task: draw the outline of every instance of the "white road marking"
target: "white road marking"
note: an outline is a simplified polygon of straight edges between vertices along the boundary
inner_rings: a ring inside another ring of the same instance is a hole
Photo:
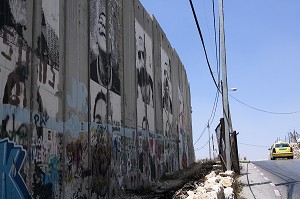
[[[281,197],[281,196],[280,192],[276,189],[275,191],[274,189],[275,194],[277,197]]]
[[[264,177],[265,180],[270,181],[267,177]]]

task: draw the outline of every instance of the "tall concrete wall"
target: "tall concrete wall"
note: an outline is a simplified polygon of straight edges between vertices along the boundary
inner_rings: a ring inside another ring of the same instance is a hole
[[[184,66],[154,16],[148,14],[138,0],[92,0],[88,1],[74,0],[61,1],[57,0],[19,0],[15,1],[1,0],[0,5],[0,127],[0,171],[2,178],[0,182],[0,198],[111,198],[126,189],[136,189],[158,179],[166,172],[172,172],[186,167],[194,161],[192,138],[190,90]]]

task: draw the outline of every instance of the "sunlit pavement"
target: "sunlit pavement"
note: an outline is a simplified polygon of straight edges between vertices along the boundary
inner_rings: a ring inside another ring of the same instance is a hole
[[[257,167],[253,164],[249,162],[242,162],[240,163],[241,167],[241,174],[239,178],[239,179],[243,186],[242,192],[240,194],[243,198],[252,199],[272,199],[276,198],[280,199],[282,198],[280,193],[274,184],[265,176],[264,175],[263,171],[260,171],[258,167]]]

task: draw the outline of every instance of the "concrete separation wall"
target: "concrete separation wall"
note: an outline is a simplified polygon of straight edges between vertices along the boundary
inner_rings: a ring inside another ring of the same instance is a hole
[[[186,167],[195,161],[192,139],[190,88],[184,67],[154,16],[149,15],[138,0],[92,0],[88,1],[74,0],[61,1],[57,0],[0,0],[0,159],[0,173],[2,177],[0,183],[0,198],[112,198],[127,189],[136,189],[156,180],[166,173],[170,173]]]

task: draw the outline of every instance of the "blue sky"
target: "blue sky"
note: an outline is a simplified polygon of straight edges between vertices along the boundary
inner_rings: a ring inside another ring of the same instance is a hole
[[[256,108],[272,112],[291,112],[300,111],[300,86],[299,82],[300,70],[300,1],[296,0],[283,1],[259,0],[249,1],[224,1],[224,8],[226,43],[228,87],[236,87],[238,90],[229,94],[245,103]],[[208,121],[213,108],[216,91],[205,60],[204,53],[188,0],[183,1],[165,0],[160,1],[140,0],[149,14],[154,14],[167,36],[173,48],[175,48],[185,66],[191,87],[193,128],[193,134],[194,142],[198,139]],[[268,159],[268,148],[279,136],[283,141],[288,132],[295,130],[300,133],[300,113],[294,114],[271,114],[254,110],[229,97],[233,127],[239,133],[238,138],[240,156],[252,160]],[[212,5],[212,1],[197,1],[193,0],[213,72],[217,74],[215,53]],[[208,142],[208,132],[206,131],[195,146],[197,159],[208,158],[208,145],[204,145]],[[220,97],[216,114],[209,131],[215,135],[214,130],[222,116],[221,107],[221,99]],[[216,14],[218,18],[218,1],[215,0]],[[250,146],[244,144],[257,145]],[[204,147],[202,150],[196,150]]]

